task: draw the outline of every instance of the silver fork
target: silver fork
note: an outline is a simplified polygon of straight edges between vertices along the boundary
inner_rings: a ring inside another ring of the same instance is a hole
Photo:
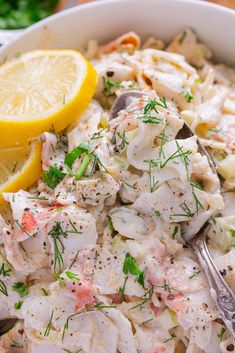
[[[211,225],[206,221],[199,231],[199,232],[193,235],[190,240],[186,240],[187,245],[194,251],[197,256],[203,270],[204,270],[210,286],[210,292],[212,297],[216,303],[226,326],[235,339],[235,296],[218,270],[209,252],[206,241],[208,232]],[[112,107],[110,115],[110,120],[114,119],[118,114],[118,112],[124,109],[128,106],[131,97],[138,98],[147,94],[142,91],[128,91],[120,95],[115,101]],[[213,161],[204,147],[197,137],[198,150],[201,154],[206,156],[209,164],[214,174],[219,178]],[[195,135],[185,122],[175,138],[184,139]]]

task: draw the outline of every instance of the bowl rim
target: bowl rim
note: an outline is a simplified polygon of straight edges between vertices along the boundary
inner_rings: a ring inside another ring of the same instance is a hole
[[[93,1],[88,3],[82,4],[72,7],[51,15],[40,21],[30,26],[15,36],[12,41],[4,45],[0,49],[0,55],[20,40],[27,36],[31,32],[32,32],[38,28],[39,29],[62,17],[67,16],[72,13],[81,12],[85,9],[95,9],[106,5],[115,4],[120,4],[122,3],[126,5],[127,2],[139,3],[143,0],[100,0],[98,1]],[[170,3],[168,4],[174,3],[183,4],[186,6],[194,6],[198,8],[202,8],[213,9],[214,11],[223,13],[226,15],[230,15],[234,16],[234,22],[235,20],[235,11],[227,7],[213,3],[202,0],[145,0],[146,3],[152,3],[156,4],[157,2],[162,3]]]

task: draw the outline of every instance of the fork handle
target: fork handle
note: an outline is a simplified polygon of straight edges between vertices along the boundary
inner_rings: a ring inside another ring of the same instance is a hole
[[[235,339],[235,296],[218,270],[209,252],[206,241],[206,236],[210,226],[207,226],[202,233],[191,242],[191,246],[198,257],[200,263],[206,275],[211,288],[210,290],[212,298],[214,299],[217,304],[223,319],[226,326],[230,331]]]

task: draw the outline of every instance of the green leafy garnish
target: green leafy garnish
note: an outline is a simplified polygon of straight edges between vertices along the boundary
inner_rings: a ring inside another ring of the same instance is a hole
[[[62,341],[63,341],[65,334],[66,330],[68,330],[69,326],[69,322],[72,318],[77,316],[83,313],[88,312],[92,312],[96,310],[108,309],[112,308],[116,308],[116,305],[103,305],[103,303],[101,302],[99,303],[89,307],[86,307],[75,313],[68,316],[68,317],[64,326],[62,337]]]
[[[141,271],[137,265],[135,259],[128,253],[127,253],[124,260],[123,269],[124,274],[128,275],[127,274],[129,273],[136,276],[136,280],[144,289],[144,271]]]
[[[45,172],[44,171],[43,178],[44,182],[48,185],[47,186],[53,189],[57,186],[60,181],[66,176],[66,173],[62,172],[56,165],[54,165],[50,167],[50,169]]]
[[[223,326],[221,329],[219,337],[220,339],[221,342],[226,331],[226,327]]]
[[[64,162],[65,166],[71,175],[74,175],[72,169],[72,167],[76,159],[78,158],[84,153],[90,150],[90,146],[86,144],[80,144],[80,145],[76,147],[71,151],[66,154]]]
[[[184,96],[187,102],[190,103],[193,99],[194,98],[193,95],[192,96],[190,92],[185,90],[183,93]]]
[[[16,310],[20,310],[23,303],[23,301],[20,301],[20,300],[14,304],[14,309]]]
[[[113,223],[111,218],[109,218],[108,221],[108,226],[111,231],[114,231],[114,228]]]
[[[106,96],[110,96],[114,95],[113,88],[121,88],[125,87],[119,82],[116,82],[105,78],[104,76],[103,78],[104,85],[104,89],[103,91]]]
[[[23,226],[22,226],[18,220],[15,220],[15,222],[22,231],[29,237],[31,237],[31,234],[27,232]]]
[[[188,172],[189,158],[189,157],[192,153],[192,151],[191,150],[183,151],[183,146],[180,146],[176,140],[177,150],[174,152],[167,158],[163,161],[160,160],[158,161],[152,159],[150,160],[145,160],[142,162],[147,163],[152,167],[163,169],[167,164],[169,162],[178,158],[180,158],[182,161],[184,165],[187,172]]]
[[[71,279],[78,280],[79,281],[80,280],[78,276],[77,275],[70,271],[66,271],[65,273],[68,278]]]
[[[172,238],[174,239],[178,232],[179,227],[177,226],[175,226],[173,231],[172,234]]]
[[[130,310],[132,310],[139,307],[140,308],[142,308],[146,303],[150,302],[151,299],[153,295],[154,291],[154,286],[150,282],[151,288],[140,298],[143,299],[142,301],[129,309]]]
[[[52,310],[51,314],[50,319],[46,328],[45,333],[44,331],[44,336],[47,336],[48,338],[51,329],[53,316],[54,314],[54,310]]]
[[[0,29],[16,29],[25,28],[35,23],[52,14],[54,9],[58,2],[58,0],[40,0],[42,1],[34,0],[12,0],[10,1],[0,0]]]
[[[156,210],[155,212],[154,210],[154,214],[158,217],[160,217],[161,214],[160,211]]]
[[[78,254],[79,254],[79,250],[78,250],[75,256],[71,262],[71,263],[69,267],[70,270],[74,264],[77,260]]]
[[[12,285],[12,290],[18,293],[21,298],[27,296],[29,294],[29,290],[25,283],[21,282],[17,282]]]
[[[117,133],[118,136],[121,140],[121,142],[119,146],[117,147],[121,150],[124,150],[127,144],[128,145],[129,143],[126,138],[126,133],[124,130],[123,134],[119,133],[121,132]]]
[[[120,290],[118,290],[121,295],[120,302],[121,300],[121,304],[124,300],[125,302],[125,291],[126,283],[128,279],[128,276],[126,276],[124,282],[123,286],[118,289]]]
[[[68,233],[64,232],[61,226],[61,222],[57,221],[56,221],[52,229],[48,234],[52,239],[53,240],[54,250],[54,264],[53,262],[54,268],[55,273],[58,265],[60,273],[61,272],[62,272],[64,264],[64,262],[62,254],[63,253],[65,248],[64,247],[63,243],[60,237],[63,236],[64,238],[67,234]]]
[[[0,282],[0,292],[6,296],[8,296],[8,292],[5,284],[1,279]]]
[[[49,292],[44,288],[42,287],[41,289],[43,297],[44,296],[49,296]]]
[[[4,275],[2,276],[4,277],[10,276],[11,269],[5,269],[5,263],[2,263],[2,265],[0,269],[0,275]]]
[[[192,279],[198,275],[201,271],[199,270],[195,271],[197,270],[194,270],[192,275],[188,277],[190,278],[188,279]]]

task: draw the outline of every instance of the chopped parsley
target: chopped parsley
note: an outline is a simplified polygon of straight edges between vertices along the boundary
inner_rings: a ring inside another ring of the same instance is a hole
[[[154,210],[154,214],[158,217],[160,217],[161,214],[160,211],[156,210],[155,212]]]
[[[21,282],[17,282],[12,285],[12,290],[18,293],[21,298],[27,296],[29,294],[29,290],[25,283]]]
[[[124,260],[123,269],[124,274],[128,275],[127,274],[129,273],[136,276],[136,280],[144,289],[144,271],[141,271],[137,265],[135,259],[128,253],[127,253]]]
[[[14,304],[14,309],[16,310],[20,310],[22,306],[23,302],[24,301],[20,301],[20,300]]]
[[[55,189],[58,184],[66,175],[66,173],[62,172],[56,165],[52,165],[45,173],[44,171],[43,178],[44,182],[48,185],[47,186],[53,189]]]

